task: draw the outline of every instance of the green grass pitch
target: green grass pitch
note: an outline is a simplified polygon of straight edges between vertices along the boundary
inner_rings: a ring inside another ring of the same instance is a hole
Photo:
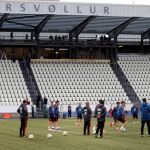
[[[68,119],[64,120],[60,119],[59,124],[60,127],[64,130],[68,131],[68,136],[63,136],[62,133],[56,132],[52,132],[50,133],[54,136],[53,137],[52,139],[47,139],[46,135],[50,132],[47,130],[47,120],[45,119],[29,119],[28,126],[28,132],[33,134],[34,135],[34,139],[22,138],[19,137],[19,126],[20,124],[19,119],[9,120],[0,120],[0,150],[146,150],[150,149],[150,137],[147,136],[147,126],[145,129],[145,137],[141,138],[140,135],[140,124],[135,124],[137,125],[132,124],[132,122],[131,118],[128,118],[127,132],[125,133],[120,133],[122,132],[117,133],[116,134],[112,127],[111,129],[109,126],[109,120],[108,118],[105,127],[106,132],[103,139],[96,139],[95,140],[94,135],[88,136],[83,136],[82,128],[76,128],[75,125],[75,119]],[[96,123],[96,119],[92,119],[92,126]]]

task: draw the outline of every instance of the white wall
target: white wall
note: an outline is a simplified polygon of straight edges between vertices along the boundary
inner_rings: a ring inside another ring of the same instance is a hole
[[[17,113],[17,108],[18,110],[19,106],[0,106],[0,113]],[[26,107],[28,108],[28,112],[31,113],[31,106],[29,105]]]

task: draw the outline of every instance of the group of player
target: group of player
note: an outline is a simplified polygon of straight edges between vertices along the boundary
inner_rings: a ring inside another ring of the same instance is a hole
[[[113,118],[113,122],[111,120],[110,127],[115,126],[115,130],[118,131],[126,132],[126,128],[127,122],[125,107],[126,104],[125,101],[121,101],[123,102],[117,102],[117,106],[112,109],[110,109],[109,113],[111,118]],[[140,106],[136,103],[134,105],[131,109],[131,113],[133,116],[133,123],[138,123],[138,114],[140,109],[141,115],[141,135],[143,138],[144,132],[144,126],[146,122],[148,129],[148,134],[150,137],[150,104],[147,103],[145,98],[144,97]],[[81,125],[81,121],[83,117],[84,120],[83,135],[90,135],[91,133],[91,124],[92,110],[89,102],[86,102],[86,103],[85,107],[82,107],[80,103],[76,108],[76,119],[77,117],[76,123],[76,127],[82,126]],[[94,132],[96,139],[98,136],[98,134],[100,134],[100,138],[103,138],[103,134],[105,123],[107,111],[105,106],[104,104],[104,100],[99,100],[99,104],[95,107],[94,116],[95,116],[97,120],[97,124],[95,128],[95,134]],[[58,124],[58,120],[60,115],[59,106],[59,101],[54,102],[52,100],[51,103],[48,109],[48,114],[49,118],[48,123],[48,130],[55,130],[59,129]],[[26,98],[20,106],[17,111],[20,115],[21,124],[20,129],[20,137],[26,137],[27,133],[26,129],[27,127],[28,113],[27,106],[25,105],[29,104],[28,98],[27,100]],[[69,115],[67,116],[71,116],[71,107],[69,104],[68,109]],[[122,122],[122,126],[119,128],[118,122]]]
[[[83,109],[80,103],[76,110],[77,117],[76,126],[81,126],[82,115],[84,119],[84,123],[83,134],[86,135],[86,134],[89,135],[91,134],[90,130],[91,126],[91,121],[92,111],[90,107],[90,103],[88,102],[86,102],[86,105]],[[100,100],[98,105],[95,108],[94,114],[97,119],[97,124],[95,128],[95,133],[94,133],[96,138],[97,138],[99,133],[100,133],[100,138],[104,137],[103,136],[103,133],[105,124],[106,116],[107,111],[105,106],[104,105],[104,101],[102,100]],[[113,109],[111,117],[112,116],[113,116],[114,122],[117,130],[119,131],[118,124],[119,121],[123,123],[122,127],[119,129],[124,132],[126,131],[125,127],[127,123],[125,112],[125,104],[127,104],[123,101],[122,101],[120,106],[120,102],[117,102],[117,106]]]
[[[86,102],[86,106],[84,107],[81,106],[81,104],[78,104],[80,105],[76,107],[76,116],[77,118],[76,123],[76,127],[82,126],[81,125],[82,118],[84,118],[84,122],[83,133],[85,135],[90,135],[91,133],[90,128],[91,130],[91,124],[92,110],[89,102]],[[95,116],[97,119],[97,125],[95,133],[95,137],[98,137],[98,133],[100,133],[100,138],[104,137],[103,136],[103,132],[105,124],[106,116],[106,112],[107,114],[106,108],[104,105],[104,101],[102,100],[100,100],[98,105],[95,108],[95,113],[94,111]],[[59,103],[57,100],[55,105],[53,101],[52,101],[48,109],[49,118],[48,125],[48,130],[59,129],[58,124],[59,112],[58,107]],[[118,101],[117,105],[118,106],[114,108],[112,114],[117,129],[118,124],[116,123],[119,121],[123,123],[122,127],[119,129],[122,131],[126,131],[125,127],[127,122],[126,120],[125,113],[125,103],[123,100],[120,107],[120,103]],[[71,108],[70,104],[68,107],[68,116],[70,116]]]
[[[150,104],[147,103],[146,98],[143,98],[142,101],[141,105],[137,102],[136,101],[131,109],[131,113],[133,117],[133,124],[138,123],[140,122],[138,120],[139,110],[141,114],[141,137],[143,137],[144,133],[144,127],[146,122],[148,130],[148,134],[150,137]],[[113,121],[110,122],[110,127],[112,127],[114,125],[116,132],[123,131],[121,132],[126,132],[127,130],[126,131],[127,120],[125,107],[126,105],[125,101],[120,101],[122,102],[117,102],[116,106],[114,108],[110,109],[109,114]],[[76,113],[77,117],[76,126],[81,126],[82,115],[84,119],[84,123],[83,134],[86,135],[86,131],[87,131],[87,135],[90,135],[91,121],[92,111],[90,107],[90,103],[86,101],[86,105],[83,109],[80,103],[76,109]],[[100,100],[98,105],[95,107],[95,111],[94,114],[97,119],[97,124],[95,128],[95,135],[96,139],[98,137],[98,133],[100,133],[100,138],[102,138],[105,124],[106,116],[106,108],[104,105],[104,101],[102,100]],[[123,123],[122,124],[122,125],[119,129],[119,122]]]
[[[48,130],[59,129],[58,125],[59,113],[60,115],[59,108],[59,101],[53,102],[55,101],[51,101],[51,103],[48,109],[48,114],[49,118],[48,123]]]

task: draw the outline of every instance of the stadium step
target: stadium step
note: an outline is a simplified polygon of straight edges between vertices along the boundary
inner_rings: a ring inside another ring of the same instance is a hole
[[[111,63],[111,67],[115,74],[118,79],[118,80],[124,89],[124,90],[131,101],[132,102],[136,101],[140,101],[140,100],[132,86],[128,80],[126,76],[121,68],[118,63],[118,62],[115,61]]]
[[[23,75],[25,81],[31,97],[33,104],[36,105],[37,96],[40,96],[38,95],[42,96],[41,95],[35,79],[31,68],[30,69],[30,64],[25,60],[21,61],[19,61],[19,64],[22,71]]]

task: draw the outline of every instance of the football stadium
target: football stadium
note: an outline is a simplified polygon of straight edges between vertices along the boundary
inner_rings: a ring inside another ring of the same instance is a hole
[[[115,150],[145,150],[150,148],[150,5],[100,3],[78,2],[68,2],[56,0],[1,0],[0,3],[0,150],[36,150],[38,149],[45,150],[49,149],[54,150]]]

